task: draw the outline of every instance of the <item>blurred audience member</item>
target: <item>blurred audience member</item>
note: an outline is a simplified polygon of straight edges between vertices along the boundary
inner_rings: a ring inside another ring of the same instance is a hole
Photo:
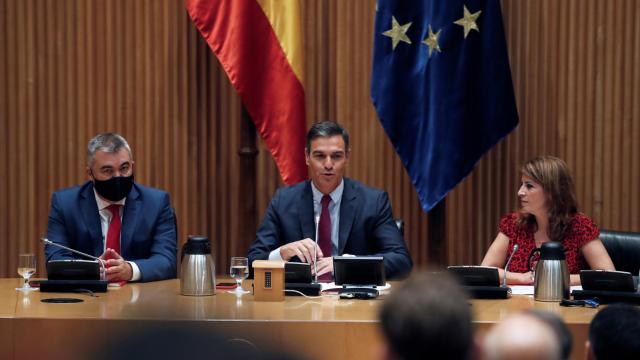
[[[614,304],[603,309],[595,316],[590,325],[589,334],[589,338],[586,344],[587,359],[594,360],[606,360],[611,359],[620,360],[633,359],[635,360],[640,359],[640,309],[628,305]]]
[[[386,340],[385,348],[381,353],[382,358],[387,359],[409,360],[416,359],[469,359],[473,353],[473,330],[471,322],[472,316],[466,293],[449,274],[421,273],[414,275],[388,296],[382,307],[380,315],[383,330]]]
[[[536,315],[524,312],[508,316],[507,318],[493,327],[484,339],[483,347],[486,360],[557,360],[561,359],[561,341],[551,325]]]
[[[572,339],[572,335],[563,320],[557,315],[551,312],[539,310],[530,310],[526,312],[540,319],[545,322],[552,327],[556,334],[556,335],[560,342],[562,356],[560,357],[564,360],[569,360],[572,350],[573,341]]]

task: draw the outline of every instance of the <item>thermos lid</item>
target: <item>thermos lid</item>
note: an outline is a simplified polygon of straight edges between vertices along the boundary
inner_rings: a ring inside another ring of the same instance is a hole
[[[541,245],[540,252],[540,260],[565,260],[566,258],[565,254],[565,250],[561,243],[553,241],[549,241]]]
[[[197,235],[189,236],[188,240],[185,244],[183,250],[183,255],[186,254],[192,255],[197,254],[210,254],[211,250],[210,249],[210,243],[208,237]]]

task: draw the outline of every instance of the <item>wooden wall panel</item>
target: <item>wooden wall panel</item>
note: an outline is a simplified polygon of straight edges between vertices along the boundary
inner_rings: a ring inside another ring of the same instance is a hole
[[[229,256],[244,254],[250,239],[238,238],[244,222],[237,214],[247,200],[239,191],[238,149],[241,113],[239,100],[219,64],[188,19],[181,0],[0,0],[0,129],[0,234],[0,276],[14,276],[18,251],[38,252],[43,266],[42,246],[36,240],[45,233],[50,194],[57,189],[85,181],[85,146],[90,137],[101,131],[118,131],[128,138],[135,153],[137,181],[168,190],[178,214],[180,243],[190,234],[207,234],[211,237],[219,273],[225,273]],[[515,208],[520,163],[541,153],[562,156],[573,169],[582,210],[594,218],[601,227],[640,232],[640,41],[640,2],[629,0],[608,1],[503,0],[502,9],[520,118],[520,126],[480,161],[476,169],[446,199],[447,263],[478,263],[495,235],[498,217]],[[308,124],[321,119],[334,119],[344,124],[352,135],[352,154],[347,175],[389,192],[395,215],[406,220],[406,238],[417,265],[427,266],[428,223],[401,163],[380,126],[369,96],[375,1],[308,0],[303,3],[304,79]],[[257,162],[257,195],[255,212],[259,222],[275,189],[282,185],[272,159],[260,141]]]

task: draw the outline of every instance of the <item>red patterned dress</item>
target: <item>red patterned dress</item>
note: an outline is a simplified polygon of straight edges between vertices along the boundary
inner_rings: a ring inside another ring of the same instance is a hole
[[[564,247],[568,269],[571,274],[577,274],[581,270],[589,268],[580,250],[587,243],[599,237],[599,230],[596,224],[588,217],[581,213],[577,213],[571,221],[570,229],[562,243]],[[507,256],[511,255],[511,250],[516,243],[519,247],[510,264],[508,271],[522,273],[529,271],[527,267],[528,256],[535,247],[534,233],[518,226],[517,221],[519,214],[515,212],[502,217],[499,223],[499,231],[504,234],[509,238],[508,252]],[[532,261],[533,265],[538,260],[539,254],[536,254]]]

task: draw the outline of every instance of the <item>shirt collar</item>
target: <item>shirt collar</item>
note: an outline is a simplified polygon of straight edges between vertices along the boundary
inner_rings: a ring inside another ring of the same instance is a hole
[[[126,197],[116,202],[111,203],[104,200],[100,197],[94,187],[93,191],[96,199],[99,212],[100,211],[105,209],[109,206],[113,204],[121,205],[123,206],[125,205]]]
[[[344,177],[340,183],[333,192],[329,194],[334,204],[338,204],[341,200],[344,188]],[[311,179],[311,184],[313,196],[314,203],[320,203],[322,198],[324,194],[317,189]]]

